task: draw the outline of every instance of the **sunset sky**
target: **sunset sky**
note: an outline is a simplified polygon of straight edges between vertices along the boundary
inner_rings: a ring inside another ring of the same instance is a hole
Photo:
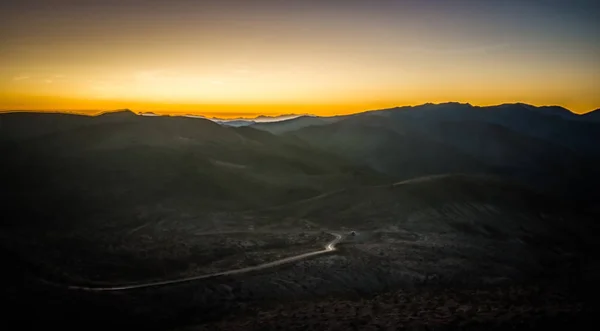
[[[512,1],[451,1],[349,0],[343,1],[229,0],[207,1],[177,0],[19,0],[0,3],[0,110],[98,110],[129,108],[133,110],[230,116],[289,113],[338,114],[403,105],[451,101],[467,102],[478,105],[520,102],[542,105],[561,105],[575,112],[586,112],[600,107],[600,1]]]

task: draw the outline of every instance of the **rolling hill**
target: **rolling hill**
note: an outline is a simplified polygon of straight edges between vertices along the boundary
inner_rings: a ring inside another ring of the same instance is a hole
[[[1,114],[3,125],[0,135],[4,143],[0,152],[4,155],[2,198],[4,209],[17,211],[30,221],[52,224],[72,223],[78,219],[134,219],[140,215],[150,215],[154,213],[171,213],[185,217],[211,211],[235,210],[282,203],[316,195],[332,189],[380,180],[382,176],[367,168],[360,168],[332,155],[309,149],[291,140],[276,137],[269,133],[250,128],[225,127],[207,120],[182,117],[146,117],[127,112],[117,112],[94,117],[54,114]],[[8,220],[13,223],[23,220]]]
[[[427,130],[429,124],[443,121],[460,123],[466,121],[497,124],[516,132],[567,147],[576,152],[585,155],[593,155],[598,156],[600,152],[592,142],[600,140],[600,126],[592,121],[587,121],[585,116],[577,115],[561,107],[537,107],[525,104],[505,104],[487,107],[481,107],[458,103],[446,103],[442,104],[427,104],[420,106],[389,109],[377,113],[394,121],[406,121],[419,122],[423,129]]]
[[[0,115],[0,151],[4,155],[2,196],[5,209],[22,212],[25,218],[41,222],[48,220],[68,223],[91,214],[96,219],[134,219],[140,215],[158,213],[188,217],[208,212],[237,211],[279,205],[320,195],[333,190],[399,181],[425,176],[462,173],[502,176],[575,202],[592,209],[599,196],[600,171],[597,144],[592,143],[600,133],[598,125],[558,107],[536,107],[520,104],[513,104],[490,107],[474,107],[468,104],[448,103],[389,109],[339,117],[300,117],[289,120],[241,127],[228,127],[200,118],[158,116],[139,116],[127,110],[108,113],[93,117],[63,114],[10,113]],[[33,203],[40,208],[29,208]]]
[[[415,135],[403,125],[391,126],[385,119],[372,115],[363,115],[348,118],[329,125],[312,126],[286,133],[286,137],[294,137],[306,142],[310,147],[327,151],[376,170],[390,175],[397,179],[406,179],[426,175],[453,172],[483,172],[487,166],[468,155],[453,148],[420,135]]]
[[[600,149],[593,141],[600,141],[600,125],[559,107],[538,107],[522,104],[509,104],[490,107],[475,107],[468,104],[446,103],[388,109],[340,117],[335,123],[301,126],[294,130],[283,130],[279,135],[304,141],[308,147],[332,153],[358,164],[367,166],[401,180],[428,175],[450,173],[490,174],[507,176],[541,189],[550,190],[565,197],[582,196],[588,203],[600,196],[595,186],[600,182]]]

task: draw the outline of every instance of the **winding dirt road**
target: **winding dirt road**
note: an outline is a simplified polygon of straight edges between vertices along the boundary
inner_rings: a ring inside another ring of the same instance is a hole
[[[323,250],[316,251],[302,254],[254,266],[209,274],[178,279],[152,282],[137,284],[103,287],[70,286],[67,288],[74,290],[97,291],[120,291],[163,286],[176,284],[215,277],[222,276],[240,274],[269,268],[323,254],[336,250],[336,246],[342,238],[341,234],[330,232],[336,238],[328,243]]]

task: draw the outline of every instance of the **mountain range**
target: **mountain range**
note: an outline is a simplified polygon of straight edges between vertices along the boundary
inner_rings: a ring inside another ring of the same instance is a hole
[[[341,188],[406,180],[426,176],[455,173],[499,176],[525,184],[532,188],[577,201],[583,205],[593,205],[599,196],[600,160],[600,124],[595,119],[597,111],[581,116],[560,107],[536,107],[524,104],[507,104],[490,107],[480,107],[457,103],[446,103],[394,108],[349,115],[331,117],[303,116],[266,123],[251,123],[243,126],[197,118],[162,116],[139,116],[127,110],[92,117],[68,114],[10,113],[0,115],[0,147],[5,159],[5,181],[17,187],[37,186],[34,196],[45,201],[59,200],[63,191],[65,203],[86,197],[95,203],[103,199],[124,205],[131,203],[137,206],[166,204],[173,207],[191,210],[257,208],[306,198]],[[15,198],[9,189],[11,185],[4,185],[3,195]],[[81,194],[87,187],[94,187],[93,193]]]
[[[295,137],[313,148],[323,149],[392,176],[400,180],[421,176],[457,172],[495,174],[518,179],[541,189],[551,189],[555,192],[586,199],[587,194],[596,197],[595,180],[600,176],[597,167],[600,156],[600,124],[594,120],[596,112],[581,116],[560,107],[536,107],[524,104],[507,104],[490,107],[480,107],[457,103],[447,103],[387,109],[340,117],[301,117],[283,122],[258,124],[251,127],[271,132],[283,137]]]
[[[575,115],[561,107],[537,107],[521,104],[510,104],[491,107],[477,107],[467,104],[447,103],[387,109],[337,117],[304,116],[270,123],[258,123],[237,127],[200,118],[165,116],[139,116],[128,110],[105,113],[95,117],[67,114],[32,113],[9,113],[0,115],[0,151],[3,155],[2,188],[2,208],[17,212],[33,222],[72,223],[90,214],[95,219],[124,219],[162,213],[182,215],[267,208],[317,196],[341,189],[378,185],[435,175],[481,175],[496,176],[525,185],[532,190],[552,195],[588,210],[597,210],[600,196],[600,124],[594,120],[596,112],[585,116]],[[35,201],[36,208],[28,208]]]

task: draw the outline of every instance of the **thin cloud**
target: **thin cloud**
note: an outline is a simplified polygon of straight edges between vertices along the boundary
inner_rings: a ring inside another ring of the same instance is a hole
[[[13,80],[16,81],[26,80],[30,78],[30,76],[22,75],[20,76],[13,77]]]

